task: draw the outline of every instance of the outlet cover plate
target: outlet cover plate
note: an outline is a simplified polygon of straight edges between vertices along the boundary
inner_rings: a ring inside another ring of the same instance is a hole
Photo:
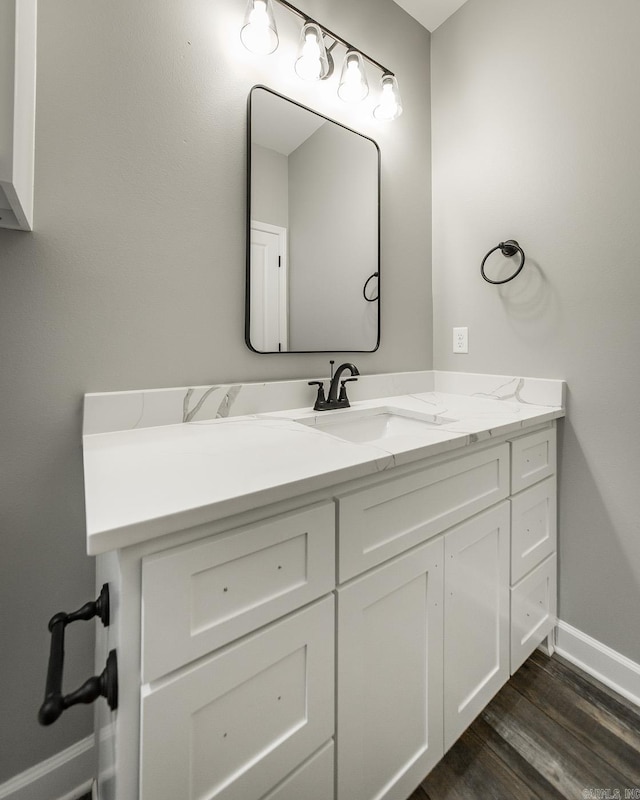
[[[468,327],[453,327],[453,353],[469,353],[468,338]]]

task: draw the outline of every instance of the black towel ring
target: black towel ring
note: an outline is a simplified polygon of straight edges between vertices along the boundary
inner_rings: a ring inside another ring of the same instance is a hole
[[[379,298],[379,292],[375,297],[371,298],[367,297],[366,292],[367,287],[370,281],[375,278],[379,276],[379,272],[374,272],[366,281],[363,288],[363,293],[364,299],[368,302],[376,302]]]
[[[482,262],[481,269],[481,274],[485,281],[491,284],[498,285],[506,283],[514,279],[521,271],[525,263],[525,253],[516,240],[509,240],[500,243],[486,254]],[[503,280],[493,280],[487,277],[484,270],[485,264],[490,255],[499,249],[505,257],[511,257],[519,252],[521,256],[521,261],[516,271],[509,277]]]

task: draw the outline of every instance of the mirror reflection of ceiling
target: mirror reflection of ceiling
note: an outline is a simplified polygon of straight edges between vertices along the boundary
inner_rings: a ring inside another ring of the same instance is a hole
[[[433,31],[442,24],[445,20],[459,9],[468,0],[393,0],[401,7],[429,31]]]
[[[327,121],[320,116],[306,112],[294,103],[279,103],[277,113],[274,113],[273,97],[267,93],[255,92],[252,99],[252,142],[269,150],[275,151],[287,157],[312,135],[319,128]]]

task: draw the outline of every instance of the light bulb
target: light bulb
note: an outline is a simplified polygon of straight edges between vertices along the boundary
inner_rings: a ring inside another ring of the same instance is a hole
[[[306,23],[302,29],[299,56],[295,64],[295,71],[302,80],[316,81],[326,77],[329,72],[329,62],[321,29],[315,23]]]
[[[381,80],[381,85],[382,89],[381,93],[380,102],[374,109],[374,117],[379,120],[390,121],[397,119],[403,112],[398,86],[397,79],[393,75],[386,73]]]
[[[245,17],[245,22],[240,34],[244,46],[253,53],[264,55],[274,52],[278,45],[278,36],[270,0],[249,0]]]
[[[364,99],[367,95],[369,91],[368,83],[365,75],[363,62],[361,54],[353,50],[349,50],[345,57],[338,92],[339,97],[344,101],[348,103],[355,103]]]

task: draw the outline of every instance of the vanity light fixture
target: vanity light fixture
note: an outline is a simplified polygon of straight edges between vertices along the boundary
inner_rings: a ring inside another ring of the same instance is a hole
[[[286,0],[276,1],[303,20],[298,57],[294,66],[296,74],[303,80],[314,81],[327,79],[333,72],[333,61],[331,52],[338,42],[346,48],[346,52],[337,91],[339,98],[348,103],[356,103],[365,99],[369,93],[369,86],[364,66],[365,60],[382,72],[380,101],[374,110],[374,117],[379,120],[389,121],[397,119],[403,111],[397,80],[394,74],[378,62],[302,12]],[[243,27],[240,34],[242,42],[248,50],[257,54],[270,54],[276,50],[279,42],[272,4],[273,0],[248,0]],[[325,42],[326,36],[334,42],[328,48]]]
[[[364,99],[369,93],[369,87],[364,69],[364,65],[362,55],[353,49],[349,49],[344,60],[338,91],[338,95],[344,102],[351,103],[357,103]]]
[[[326,48],[322,31],[315,22],[306,22],[302,28],[299,52],[299,56],[295,63],[295,70],[300,79],[311,81],[321,80],[329,76],[333,65]]]
[[[376,119],[391,121],[396,119],[402,114],[402,105],[396,77],[389,73],[385,73],[381,80],[381,96],[379,105],[376,106],[373,113]]]
[[[249,0],[245,14],[244,23],[240,33],[241,41],[248,50],[259,55],[267,55],[272,53],[277,49],[279,42],[273,9],[272,0]]]

